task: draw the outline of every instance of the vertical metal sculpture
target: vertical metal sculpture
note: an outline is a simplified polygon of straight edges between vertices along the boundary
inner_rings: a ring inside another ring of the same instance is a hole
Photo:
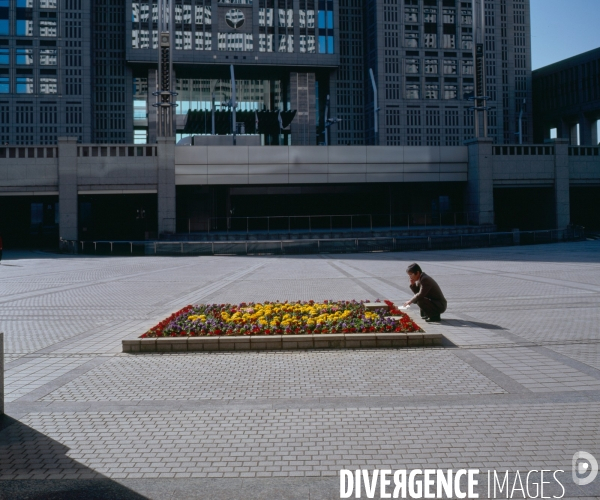
[[[475,39],[474,44],[475,74],[475,83],[474,96],[469,99],[474,101],[474,106],[471,108],[474,112],[474,119],[475,137],[480,137],[479,114],[482,111],[483,125],[483,136],[487,138],[488,120],[487,113],[488,109],[486,101],[490,98],[486,94],[486,87],[485,48],[485,23],[484,0],[475,0],[473,3],[473,22]]]
[[[172,77],[173,73],[172,52],[174,34],[172,28],[174,20],[174,2],[169,0],[158,0],[158,75],[157,82],[158,90],[152,94],[157,97],[157,101],[153,106],[157,108],[158,114],[158,126],[157,137],[173,137],[175,133],[174,108],[178,105],[174,102],[177,93],[172,90],[173,81]]]

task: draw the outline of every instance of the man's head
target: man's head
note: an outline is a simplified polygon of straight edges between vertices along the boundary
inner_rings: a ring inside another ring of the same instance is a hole
[[[410,278],[414,281],[418,281],[420,278],[422,271],[420,267],[417,263],[412,263],[407,267],[406,271]]]

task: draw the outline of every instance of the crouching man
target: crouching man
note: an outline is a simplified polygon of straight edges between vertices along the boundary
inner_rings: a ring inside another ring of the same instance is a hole
[[[447,310],[447,302],[439,286],[435,280],[423,272],[418,264],[414,263],[409,265],[406,271],[408,275],[410,283],[410,289],[416,294],[409,301],[405,302],[404,307],[414,303],[419,306],[421,317],[428,322],[437,322],[441,321],[440,315]]]

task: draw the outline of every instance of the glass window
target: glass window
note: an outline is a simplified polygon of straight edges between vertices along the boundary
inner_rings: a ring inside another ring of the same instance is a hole
[[[457,85],[455,84],[445,84],[444,87],[444,99],[457,99]]]
[[[457,61],[453,60],[444,60],[444,64],[443,68],[444,70],[444,74],[449,75],[456,75],[457,73]]]
[[[1,48],[0,51],[0,64],[4,65],[8,65],[10,61],[9,60],[9,56],[10,52],[9,49],[5,48]]]
[[[410,74],[414,74],[419,73],[419,60],[417,59],[406,59],[406,73]]]
[[[8,77],[0,77],[0,94],[2,94],[9,93],[10,87],[10,82]]]
[[[446,24],[455,24],[455,10],[453,9],[443,9],[443,23]]]
[[[58,86],[56,77],[40,77],[40,94],[56,94]]]
[[[9,4],[8,0],[0,0],[0,35],[9,35]]]
[[[461,20],[462,24],[468,25],[472,24],[472,10],[470,9],[466,10],[464,8],[461,12]]]
[[[57,65],[57,49],[40,49],[40,66],[50,66]]]
[[[452,49],[456,48],[456,35],[452,34],[443,34],[443,48],[447,48]]]
[[[464,32],[461,36],[461,49],[464,50],[472,50],[473,48],[473,38],[472,34],[464,34]]]
[[[437,34],[433,33],[426,33],[424,36],[424,42],[425,48],[437,48]]]
[[[420,84],[416,83],[411,83],[406,85],[406,99],[420,99]]]
[[[33,20],[28,20],[16,19],[16,29],[15,31],[17,36],[33,36]]]
[[[34,82],[32,77],[16,77],[16,92],[20,94],[30,94],[34,93]]]
[[[425,62],[425,73],[428,74],[437,74],[438,72],[438,60],[434,59],[426,59]]]
[[[45,37],[57,37],[57,21],[49,19],[40,19],[40,36]]]
[[[16,65],[33,65],[33,49],[25,49],[17,48],[16,51]]]
[[[425,23],[437,23],[437,9],[435,8],[425,8],[424,11],[424,19]]]
[[[474,73],[474,64],[472,60],[463,60],[462,63],[462,74],[465,75],[473,75]]]
[[[418,22],[418,7],[405,7],[405,22]]]
[[[419,37],[418,33],[405,33],[405,45],[406,47],[417,48],[419,45]]]
[[[437,84],[426,84],[425,89],[425,99],[439,99],[439,85]]]
[[[57,7],[57,0],[40,0],[40,8],[56,9]]]

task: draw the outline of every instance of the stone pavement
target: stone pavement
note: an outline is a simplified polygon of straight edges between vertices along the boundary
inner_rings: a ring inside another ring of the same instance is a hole
[[[6,416],[0,424],[0,498],[339,499],[339,469],[473,468],[516,471],[564,469],[565,498],[600,498],[600,479],[579,488],[571,480],[572,455],[581,450],[600,455],[600,241],[539,246],[431,252],[304,256],[96,258],[7,251],[0,266],[0,331],[5,331]],[[450,302],[441,324],[423,324],[428,331],[441,332],[454,344],[441,348],[161,354],[129,355],[121,353],[120,340],[137,336],[174,311],[190,303],[277,300],[369,299],[388,298],[399,304],[411,296],[404,270],[414,259],[439,282]]]

